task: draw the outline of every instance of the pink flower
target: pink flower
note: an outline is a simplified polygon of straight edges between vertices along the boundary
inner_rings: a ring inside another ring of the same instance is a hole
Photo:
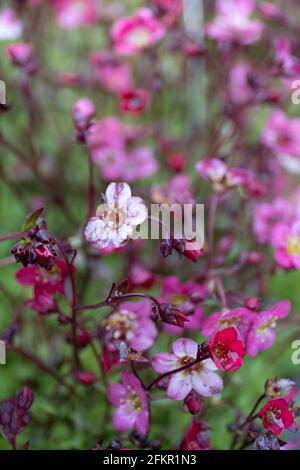
[[[233,169],[228,169],[226,165],[222,160],[215,158],[211,158],[209,159],[200,161],[196,165],[196,170],[200,176],[209,181],[212,182],[214,190],[217,192],[222,192],[228,189],[238,185],[242,183],[244,179],[244,175],[241,175]]]
[[[259,21],[250,20],[250,15],[255,11],[255,0],[217,0],[216,6],[217,14],[214,20],[207,25],[206,30],[208,37],[215,39],[221,43],[223,42],[230,43],[238,43],[242,45],[247,45],[256,42],[261,36],[263,28],[263,24]]]
[[[275,259],[278,264],[285,269],[300,269],[300,221],[296,220],[294,223],[290,224],[279,223],[272,228],[271,237],[271,242],[275,250]]]
[[[293,413],[289,409],[289,404],[285,399],[281,398],[275,398],[275,399],[268,401],[261,409],[258,414],[260,419],[262,419],[263,426],[277,436],[281,434],[284,429],[295,429],[295,419]]]
[[[23,25],[21,21],[14,10],[10,8],[6,8],[0,11],[0,40],[16,40],[20,38],[22,34],[23,30]]]
[[[209,337],[215,334],[220,330],[230,327],[235,327],[239,333],[239,337],[245,345],[252,324],[256,315],[255,313],[247,308],[240,307],[230,311],[218,312],[212,314],[205,320],[201,330],[202,335]]]
[[[167,395],[174,400],[184,400],[193,389],[196,392],[201,396],[210,397],[221,392],[223,388],[223,381],[214,371],[217,369],[212,359],[207,359],[180,372],[171,374],[167,390]],[[175,370],[195,361],[198,353],[198,344],[192,340],[185,338],[175,340],[172,347],[173,353],[160,353],[154,356],[152,360],[152,366],[158,372],[163,374],[170,371]]]
[[[182,204],[193,204],[195,200],[192,190],[192,186],[191,179],[189,175],[183,174],[178,174],[171,178],[167,183],[158,185],[154,185],[151,191],[151,195],[154,202],[159,203],[165,203],[171,205],[175,203]]]
[[[84,232],[86,240],[93,246],[98,249],[106,247],[111,244],[115,247],[120,247],[133,236],[135,228],[147,219],[147,209],[142,199],[138,197],[132,197],[130,186],[126,183],[110,183],[107,188],[104,198],[104,203],[97,208],[96,216],[89,220]]]
[[[199,329],[202,323],[204,314],[203,310],[202,303],[206,296],[206,287],[200,284],[193,282],[188,282],[184,283],[174,276],[167,276],[162,283],[162,294],[160,297],[160,302],[171,304],[184,314],[188,319],[184,326],[188,329],[194,330]],[[182,332],[182,328],[176,326],[166,325],[165,326],[166,331],[173,334],[178,334]]]
[[[94,24],[98,21],[99,17],[99,0],[54,0],[54,6],[56,14],[57,21],[60,27],[67,30],[71,30],[77,28],[81,26],[90,26]]]
[[[285,300],[278,303],[269,310],[263,311],[257,314],[251,326],[247,339],[247,353],[251,356],[256,356],[259,351],[263,351],[271,347],[275,341],[276,337],[276,325],[278,320],[286,317],[290,314],[291,305],[289,301]]]
[[[23,67],[28,65],[33,59],[33,48],[31,44],[27,43],[16,43],[11,45],[6,49],[7,55],[11,63],[15,65]]]
[[[123,167],[122,176],[124,179],[130,182],[149,177],[156,173],[158,169],[158,164],[154,156],[153,152],[151,148],[147,146],[140,146],[127,153],[127,159],[125,167]]]
[[[158,165],[151,148],[146,146],[132,147],[132,141],[139,139],[143,133],[140,128],[133,126],[125,126],[116,118],[110,117],[103,120],[93,123],[88,130],[87,138],[91,151],[92,158],[99,167],[101,172],[101,176],[107,180],[120,180],[133,181],[151,176],[157,171]]]
[[[294,210],[292,204],[287,200],[283,198],[277,198],[271,202],[266,202],[256,205],[253,218],[253,230],[255,235],[257,239],[260,243],[265,243],[270,242],[272,230],[275,225],[279,223],[291,223],[293,219],[294,215]]]
[[[80,130],[85,130],[87,127],[91,119],[94,115],[96,111],[94,104],[87,98],[80,98],[74,105],[72,109],[72,114],[75,127]]]
[[[150,46],[154,45],[160,41],[164,37],[166,30],[163,24],[155,17],[150,9],[146,8],[139,9],[134,16],[121,18],[114,24],[111,32],[115,47],[115,51],[120,54],[131,55],[137,54]]]
[[[34,295],[31,300],[27,301],[27,305],[34,310],[41,314],[47,314],[56,311],[57,307],[55,296],[56,293],[60,293],[61,295],[65,295],[65,280],[68,275],[68,269],[66,263],[62,260],[57,260],[53,268],[47,271],[35,265],[31,265],[25,268],[21,268],[16,274],[16,279],[22,286],[29,287],[34,287]]]
[[[127,372],[121,372],[122,384],[113,384],[109,386],[108,393],[108,397],[110,401],[117,409],[113,416],[113,424],[118,432],[126,432],[134,428],[139,434],[144,435],[147,433],[149,425],[149,414],[148,397],[146,392],[142,387],[138,379],[134,374]]]
[[[193,419],[192,424],[185,433],[183,441],[180,446],[180,450],[186,450],[190,451],[201,450],[211,450],[211,444],[209,439],[208,426],[204,423],[200,421],[199,423],[197,419]]]
[[[148,106],[149,102],[149,91],[142,89],[134,89],[126,91],[121,94],[120,107],[121,111],[128,113],[139,114],[144,112]]]
[[[234,65],[230,71],[229,80],[229,88],[228,92],[231,102],[240,105],[252,102],[255,97],[255,88],[251,84],[251,78],[253,75],[253,70],[250,64],[243,62],[239,62]]]
[[[246,352],[244,345],[238,338],[238,333],[236,329],[232,327],[229,327],[217,332],[209,341],[209,348],[213,359],[217,367],[222,370],[230,371],[234,371],[238,369],[242,366],[242,360]]]
[[[300,71],[300,60],[296,57],[291,54],[291,46],[290,42],[288,38],[284,36],[279,36],[281,37],[276,38],[274,42],[275,52],[275,59],[276,63],[279,73],[285,74],[284,76],[292,78],[298,78]]]
[[[136,351],[143,351],[152,347],[157,335],[157,331],[154,323],[151,319],[151,307],[149,301],[144,300],[139,302],[126,302],[121,304],[118,309],[108,316],[106,318],[103,322],[105,343],[110,350],[115,350],[115,342],[123,341]]]
[[[108,51],[102,51],[91,54],[90,59],[94,69],[95,77],[102,87],[112,92],[117,94],[125,92],[130,89],[132,89],[134,85],[131,66],[129,63],[123,63],[118,60]]]
[[[293,156],[300,157],[300,118],[289,119],[282,110],[274,110],[269,117],[262,135],[262,142],[271,149],[274,153]]]

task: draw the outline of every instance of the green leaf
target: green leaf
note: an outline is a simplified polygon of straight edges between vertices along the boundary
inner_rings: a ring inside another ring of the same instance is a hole
[[[27,216],[25,222],[20,230],[25,231],[27,230],[36,224],[36,222],[40,216],[44,209],[43,207],[32,212],[28,215]]]

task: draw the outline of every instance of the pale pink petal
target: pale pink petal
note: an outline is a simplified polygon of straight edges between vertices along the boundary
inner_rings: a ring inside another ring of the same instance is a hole
[[[133,226],[134,226],[138,225],[142,223],[146,220],[148,215],[148,211],[146,206],[141,198],[137,197],[131,197],[127,202],[127,220],[126,218],[127,223]]]
[[[188,356],[196,359],[198,351],[198,344],[194,341],[190,339],[186,338],[182,338],[177,340],[173,343],[173,344],[172,348],[173,352],[176,356],[180,358],[181,357]]]
[[[113,424],[117,431],[120,432],[126,432],[133,428],[135,423],[136,417],[135,415],[128,404],[127,404],[120,406],[116,411],[113,416]]]
[[[198,371],[196,370],[191,373],[192,386],[195,391],[201,395],[206,397],[210,397],[219,393],[223,390],[223,381],[221,377],[217,374],[207,369],[203,368],[202,370]]]
[[[167,395],[171,398],[175,400],[184,400],[189,393],[191,392],[192,388],[191,378],[190,374],[185,372],[183,372],[177,373],[171,376],[168,387],[167,391]]]
[[[126,183],[116,183],[114,182],[109,184],[106,190],[105,196],[106,198],[106,202],[107,202],[109,206],[122,208],[123,206],[126,202],[131,196],[131,191],[130,186]]]
[[[177,358],[174,354],[168,353],[160,353],[156,355],[155,355],[152,360],[152,365],[155,370],[160,373],[170,372],[168,371],[174,370],[179,367]]]

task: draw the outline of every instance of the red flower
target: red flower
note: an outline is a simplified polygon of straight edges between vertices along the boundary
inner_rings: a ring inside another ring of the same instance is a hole
[[[293,413],[289,409],[289,405],[285,398],[277,398],[269,401],[262,407],[257,416],[262,419],[263,426],[277,436],[281,434],[284,429],[288,429],[295,426],[295,422]]]
[[[141,89],[135,89],[137,90],[132,90],[125,92],[121,95],[120,107],[121,111],[129,113],[133,113],[138,114],[144,112],[148,105],[149,101],[149,94],[147,90]]]
[[[211,339],[209,343],[210,351],[214,361],[218,368],[224,370],[229,371],[233,371],[239,369],[242,365],[242,359],[245,354],[245,348],[243,343],[238,338],[238,334],[236,328],[230,327],[217,332]]]
[[[180,447],[180,450],[192,450],[190,451],[199,450],[211,450],[211,446],[208,433],[208,428],[206,424],[202,422],[198,422],[198,421],[194,419],[191,426],[190,426],[185,435]]]

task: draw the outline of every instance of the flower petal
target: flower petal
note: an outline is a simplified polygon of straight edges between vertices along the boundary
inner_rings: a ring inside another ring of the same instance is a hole
[[[175,374],[171,376],[168,387],[167,391],[167,395],[171,398],[175,400],[184,400],[189,393],[190,393],[192,389],[191,376],[189,373],[184,372],[180,372]]]
[[[194,341],[190,339],[186,338],[182,338],[177,340],[173,343],[173,344],[172,348],[173,352],[176,356],[180,358],[180,357],[189,356],[196,359],[198,351],[198,344]]]
[[[114,182],[109,184],[106,190],[105,196],[107,204],[111,207],[117,207],[122,208],[123,206],[126,202],[131,196],[131,191],[130,186],[126,183],[116,183]]]

